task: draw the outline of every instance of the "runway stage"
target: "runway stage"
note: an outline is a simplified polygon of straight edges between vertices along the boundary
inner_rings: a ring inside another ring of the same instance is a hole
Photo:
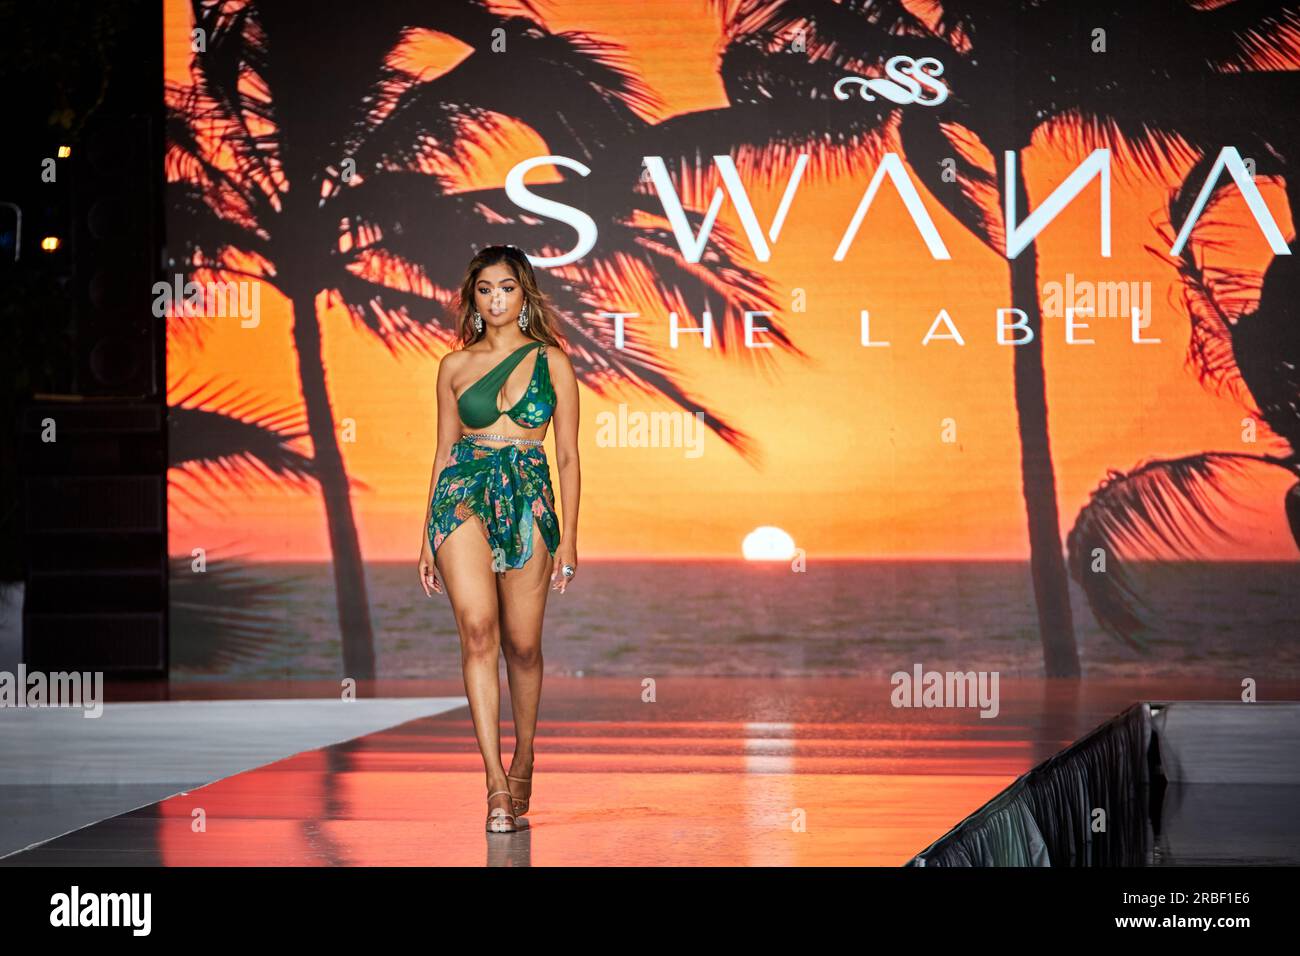
[[[907,709],[891,707],[889,678],[672,678],[658,681],[656,703],[644,703],[637,679],[546,677],[529,828],[514,834],[485,834],[486,788],[467,707],[452,700],[447,710],[286,757],[93,824],[0,860],[2,866],[389,866],[544,865],[752,866],[901,865],[1037,764],[1140,699],[1237,700],[1239,688],[1227,680],[1053,681],[1002,679],[999,716],[982,719],[976,709]],[[329,700],[336,684],[266,682],[134,689],[138,696],[167,693],[174,699],[231,697]],[[454,681],[380,682],[363,690],[377,698],[462,698],[463,686]],[[502,734],[507,763],[514,737],[507,696],[503,696]],[[1294,682],[1260,689],[1271,699],[1295,699],[1300,688]],[[191,747],[199,753],[210,743],[196,737]],[[10,787],[0,785],[6,811]]]

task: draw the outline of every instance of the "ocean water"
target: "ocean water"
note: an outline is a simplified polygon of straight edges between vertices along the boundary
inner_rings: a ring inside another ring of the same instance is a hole
[[[926,670],[999,670],[1004,676],[1041,677],[1044,665],[1027,562],[911,561],[813,562],[800,574],[785,565],[740,562],[585,561],[567,594],[549,593],[542,643],[547,674],[638,677],[671,675],[772,676],[889,674],[921,663]],[[1098,628],[1080,588],[1070,582],[1075,633],[1084,674],[1091,677],[1221,676],[1230,681],[1300,676],[1300,562],[1205,562],[1144,565],[1135,571],[1153,631],[1144,650],[1130,649]],[[284,563],[246,565],[246,576],[284,591],[278,599],[242,609],[264,633],[249,654],[197,668],[174,667],[173,674],[184,677],[305,679],[343,676],[332,570],[328,564]],[[413,563],[370,563],[367,578],[379,678],[454,678],[460,676],[459,642],[447,595],[425,596]],[[183,645],[193,640],[223,641],[222,628],[189,627],[197,601],[186,591],[184,610],[173,590],[173,659],[205,650]]]

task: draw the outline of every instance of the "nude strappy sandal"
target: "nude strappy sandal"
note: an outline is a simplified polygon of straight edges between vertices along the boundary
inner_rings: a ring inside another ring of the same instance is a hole
[[[513,832],[517,830],[515,815],[503,808],[490,808],[486,822],[486,831],[491,832]],[[496,795],[505,793],[510,799],[513,807],[513,794],[508,789],[490,792],[487,797],[489,801]]]
[[[519,798],[514,798],[512,793],[512,806],[516,817],[522,817],[528,813],[531,797],[531,787],[529,797]],[[532,776],[525,778],[507,774],[508,779],[531,784]]]

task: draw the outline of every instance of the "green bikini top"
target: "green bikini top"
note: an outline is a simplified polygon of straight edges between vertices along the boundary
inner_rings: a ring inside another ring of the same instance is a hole
[[[458,410],[463,423],[470,428],[485,428],[497,422],[501,416],[507,415],[523,428],[535,428],[545,424],[553,413],[556,397],[549,375],[549,367],[545,355],[545,342],[532,342],[517,349],[466,390],[458,399]],[[534,365],[533,375],[521,399],[509,410],[500,410],[497,405],[497,396],[510,375],[529,349],[541,346]]]

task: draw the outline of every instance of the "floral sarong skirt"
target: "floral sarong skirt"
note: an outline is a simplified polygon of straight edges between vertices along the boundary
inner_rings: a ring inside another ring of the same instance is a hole
[[[523,567],[533,552],[533,529],[538,527],[547,550],[553,556],[558,548],[560,533],[545,447],[508,444],[498,448],[483,444],[466,435],[453,446],[449,464],[442,470],[435,488],[427,531],[434,553],[449,534],[474,514],[480,518],[493,554],[493,570],[499,573]]]

